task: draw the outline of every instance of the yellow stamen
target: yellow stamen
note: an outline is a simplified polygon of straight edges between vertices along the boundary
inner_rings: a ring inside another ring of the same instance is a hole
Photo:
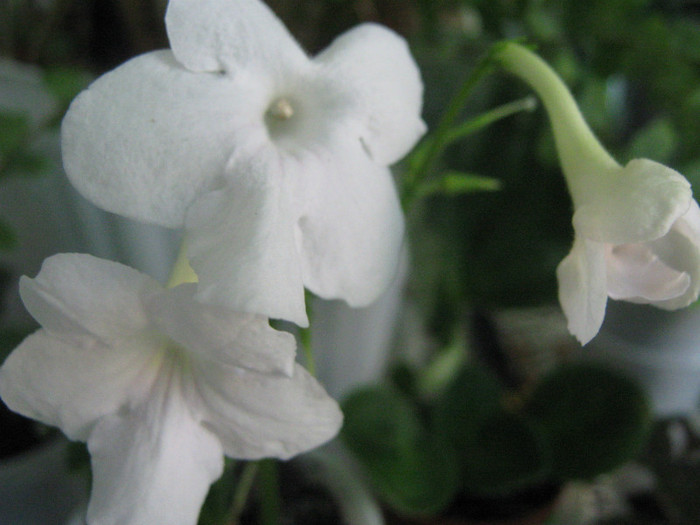
[[[291,104],[287,99],[282,98],[277,100],[272,104],[268,110],[269,115],[274,118],[280,120],[287,120],[294,115],[294,109]]]

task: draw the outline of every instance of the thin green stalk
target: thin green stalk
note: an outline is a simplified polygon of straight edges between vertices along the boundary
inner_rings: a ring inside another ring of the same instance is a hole
[[[233,498],[231,507],[224,522],[233,525],[237,525],[244,510],[256,476],[258,472],[259,466],[258,462],[248,462],[244,467],[239,478]]]
[[[536,108],[537,102],[535,96],[527,96],[527,97],[504,104],[481,114],[474,118],[458,126],[452,128],[445,136],[443,140],[443,148],[463,138],[480,130],[497,121],[522,111],[531,111]]]
[[[485,77],[494,70],[493,55],[493,49],[483,57],[471,71],[457,92],[448,105],[439,122],[425,152],[408,172],[405,177],[408,187],[414,187],[439,155],[444,147],[444,141],[476,85]]]
[[[313,376],[316,377],[316,369],[315,362],[312,345],[311,328],[300,328],[300,340],[306,364],[307,371]]]
[[[307,316],[309,321],[309,327],[305,328],[300,328],[299,333],[300,342],[305,359],[307,369],[310,374],[315,377],[316,373],[316,368],[312,345],[312,329],[313,305],[314,295],[306,289],[305,294],[305,299]]]
[[[275,459],[266,459],[259,462],[260,469],[259,478],[261,484],[260,499],[260,525],[279,525],[281,513],[281,499],[279,489],[278,466]]]

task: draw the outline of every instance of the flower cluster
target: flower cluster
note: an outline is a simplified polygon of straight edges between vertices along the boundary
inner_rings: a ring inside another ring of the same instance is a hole
[[[402,37],[372,23],[350,30],[319,55],[310,59],[261,0],[170,0],[165,20],[172,49],[140,55],[97,80],[72,103],[61,128],[64,166],[73,185],[97,206],[130,218],[185,230],[186,263],[177,265],[167,289],[132,268],[86,255],[62,253],[46,260],[37,278],[21,280],[21,298],[42,327],[15,350],[0,370],[0,395],[12,410],[61,428],[70,439],[86,441],[91,455],[94,479],[87,517],[89,524],[194,524],[210,484],[221,475],[224,455],[236,458],[289,457],[323,444],[337,433],[343,419],[340,410],[314,378],[295,362],[295,337],[269,327],[270,317],[308,326],[304,288],[322,297],[343,299],[352,306],[368,305],[383,292],[394,276],[403,242],[403,218],[389,166],[407,153],[426,129],[421,119],[422,87],[419,73]]]

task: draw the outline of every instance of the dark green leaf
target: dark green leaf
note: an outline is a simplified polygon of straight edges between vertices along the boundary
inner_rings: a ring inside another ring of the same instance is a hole
[[[551,461],[546,439],[528,422],[520,416],[503,411],[487,416],[481,419],[474,432],[465,443],[462,453],[462,472],[464,487],[469,493],[488,496],[505,495],[522,489],[533,484],[545,481],[551,474]]]
[[[526,412],[539,424],[548,437],[552,448],[554,472],[562,480],[583,478],[588,479],[613,469],[634,457],[645,443],[651,420],[650,411],[645,395],[637,384],[626,377],[599,364],[581,363],[560,367],[540,382],[525,408]]]
[[[341,435],[348,448],[356,454],[362,461],[388,457],[397,457],[412,449],[420,438],[422,431],[420,419],[411,403],[394,388],[385,385],[365,388],[351,394],[343,403],[344,422]]]
[[[463,455],[468,447],[473,441],[478,428],[484,418],[492,414],[500,412],[501,406],[502,388],[496,376],[483,367],[471,364],[465,366],[436,402],[433,420],[433,429]]]
[[[418,516],[434,515],[443,510],[452,500],[459,486],[459,469],[454,451],[439,440],[424,436],[414,447],[397,456],[391,457],[377,457],[370,461],[364,463],[372,483],[383,498],[392,508],[403,514]]]
[[[354,393],[343,404],[345,422],[341,434],[343,441],[364,467],[375,489],[390,506],[402,513],[414,515],[435,514],[450,502],[458,485],[458,464],[454,451],[440,439],[430,437],[423,427],[415,407],[395,389],[387,386],[377,386],[364,389]]]

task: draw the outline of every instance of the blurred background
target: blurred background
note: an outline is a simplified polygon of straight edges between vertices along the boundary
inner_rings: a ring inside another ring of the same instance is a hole
[[[545,113],[539,108],[507,117],[449,147],[432,169],[435,174],[455,171],[497,179],[500,190],[452,195],[430,195],[407,210],[409,249],[406,275],[373,311],[351,312],[335,302],[319,307],[318,357],[320,378],[339,400],[358,385],[387,376],[407,392],[437,362],[448,361],[456,343],[463,355],[478,353],[503,380],[522,388],[561,363],[580,358],[578,345],[568,335],[556,302],[555,268],[569,250],[572,237],[570,205]],[[700,180],[700,2],[692,0],[270,0],[266,1],[311,55],[326,47],[339,33],[363,21],[382,22],[407,38],[425,82],[424,117],[431,130],[473,67],[495,41],[521,37],[558,71],[573,92],[594,132],[621,164],[640,155],[666,164],[683,173],[696,187]],[[137,224],[95,209],[71,189],[60,166],[59,123],[72,98],[94,78],[140,53],[169,46],[163,23],[166,0],[1,0],[0,15],[0,360],[34,327],[17,298],[17,279],[22,274],[36,275],[43,258],[58,252],[81,251],[127,263],[164,281],[179,243],[178,232]],[[700,439],[695,418],[700,390],[700,318],[696,306],[677,315],[612,304],[602,335],[587,351],[629,371],[650,395],[655,425],[640,461],[651,474],[654,497],[644,502],[654,509],[634,517],[634,509],[608,523],[700,523]],[[494,73],[478,85],[461,113],[463,120],[530,94],[526,87],[511,77]],[[48,439],[45,432],[1,407],[0,418],[0,464]],[[356,333],[371,321],[365,341],[357,342]],[[0,487],[18,484],[14,478],[0,478]],[[408,164],[396,166],[398,184]],[[592,483],[585,490],[604,490]]]

